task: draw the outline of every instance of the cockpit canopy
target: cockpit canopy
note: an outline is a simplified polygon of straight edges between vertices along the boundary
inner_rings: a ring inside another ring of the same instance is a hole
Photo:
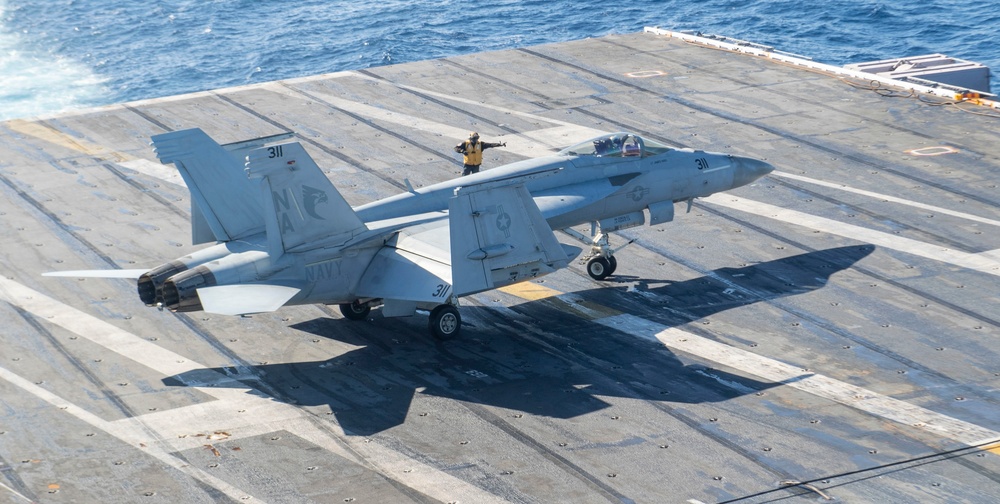
[[[651,140],[645,140],[637,135],[625,132],[618,132],[597,137],[569,147],[560,151],[557,155],[568,156],[624,157],[647,157],[663,153],[673,149],[670,147]]]

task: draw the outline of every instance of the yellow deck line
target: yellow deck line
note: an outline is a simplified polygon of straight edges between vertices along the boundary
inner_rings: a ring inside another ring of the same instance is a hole
[[[73,150],[89,155],[117,162],[123,162],[133,159],[131,156],[72,136],[40,123],[18,119],[7,121],[6,126],[12,130],[44,141],[52,144]]]
[[[993,444],[984,446],[982,449],[983,451],[987,451],[995,454],[1000,455],[1000,443],[995,443]]]
[[[531,301],[535,301],[551,297],[562,295],[562,292],[546,287],[533,282],[522,282],[497,289],[503,292]]]

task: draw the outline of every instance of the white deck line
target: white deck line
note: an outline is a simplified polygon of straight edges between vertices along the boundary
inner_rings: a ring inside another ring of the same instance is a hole
[[[1000,263],[988,254],[975,254],[957,251],[941,246],[915,240],[838,221],[743,198],[738,198],[728,194],[715,194],[700,201],[769,218],[867,243],[993,275],[1000,276]]]
[[[812,184],[861,195],[888,202],[901,204],[930,211],[936,214],[948,215],[971,221],[1000,227],[1000,221],[932,205],[856,188],[842,184],[825,181],[779,171],[774,171],[769,175],[782,178],[786,178]]]
[[[972,446],[1000,439],[1000,432],[939,413],[816,373],[804,371],[801,366],[795,366],[684,331],[659,324],[628,314],[623,314],[596,319],[597,323],[646,339],[660,342],[670,349],[686,353],[777,383],[804,391],[884,419],[889,420],[942,437]]]
[[[203,431],[224,430],[236,436],[244,435],[229,425],[246,426],[247,420],[232,421],[232,416],[243,415],[254,419],[256,423],[286,430],[348,460],[367,467],[442,502],[460,500],[472,502],[497,503],[506,501],[474,485],[380,444],[344,434],[334,422],[330,423],[331,432],[323,431],[307,419],[309,412],[277,400],[259,390],[201,387],[197,390],[216,398],[221,405],[205,406],[195,418],[199,408],[192,407],[152,414],[147,424],[145,415],[112,422],[106,421],[1,367],[0,377],[78,418],[133,446],[143,443],[150,447],[167,444],[149,452],[173,466],[184,462],[168,454],[191,444],[177,436],[194,433],[191,426],[196,425]],[[49,323],[57,325],[105,348],[167,376],[207,367],[67,305],[4,276],[0,276],[0,299],[20,308]],[[199,471],[184,469],[186,473],[226,493],[237,501],[249,494]],[[260,434],[260,427],[254,427],[248,435]],[[218,416],[219,411],[232,412],[227,416]],[[220,381],[232,380],[220,374]],[[173,445],[180,438],[179,446]]]
[[[5,380],[70,415],[110,435],[173,468],[203,483],[224,493],[238,503],[251,497],[254,502],[264,502],[249,493],[232,485],[193,466],[181,459],[172,455],[170,448],[150,439],[147,433],[134,425],[122,425],[106,421],[8,370],[0,366],[0,378]]]

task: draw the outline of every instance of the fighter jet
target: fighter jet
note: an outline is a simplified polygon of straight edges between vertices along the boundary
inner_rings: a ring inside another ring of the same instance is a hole
[[[352,208],[298,142],[275,143],[273,138],[221,146],[198,128],[152,136],[152,144],[160,162],[175,164],[192,194],[192,242],[216,244],[149,270],[63,271],[45,275],[136,278],[139,297],[146,305],[177,312],[203,311],[216,314],[241,315],[274,311],[285,305],[337,304],[346,319],[363,320],[378,305],[385,317],[412,316],[419,310],[429,312],[429,331],[439,339],[451,339],[461,332],[460,297],[538,278],[570,265],[582,252],[581,248],[560,243],[552,230],[565,230],[590,247],[585,267],[592,278],[603,281],[618,265],[607,234],[642,224],[656,225],[674,220],[675,203],[691,203],[694,199],[748,184],[774,170],[768,163],[745,157],[670,147],[628,132],[610,133],[578,143],[549,156],[520,161],[466,177],[453,179]],[[590,222],[591,236],[570,229]]]

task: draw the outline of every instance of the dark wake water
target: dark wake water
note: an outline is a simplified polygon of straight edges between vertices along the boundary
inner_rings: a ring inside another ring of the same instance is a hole
[[[0,0],[0,119],[337,71],[637,31],[647,26],[712,33],[758,42],[834,65],[939,52],[1000,68],[1000,3],[987,2],[977,5],[951,0],[931,0],[903,5],[863,0],[833,0],[811,4],[803,2],[714,0],[695,2],[637,0],[617,4],[592,0],[566,2],[509,0],[483,4],[447,0],[429,1],[334,2],[311,0],[157,0],[138,2],[126,0]]]

